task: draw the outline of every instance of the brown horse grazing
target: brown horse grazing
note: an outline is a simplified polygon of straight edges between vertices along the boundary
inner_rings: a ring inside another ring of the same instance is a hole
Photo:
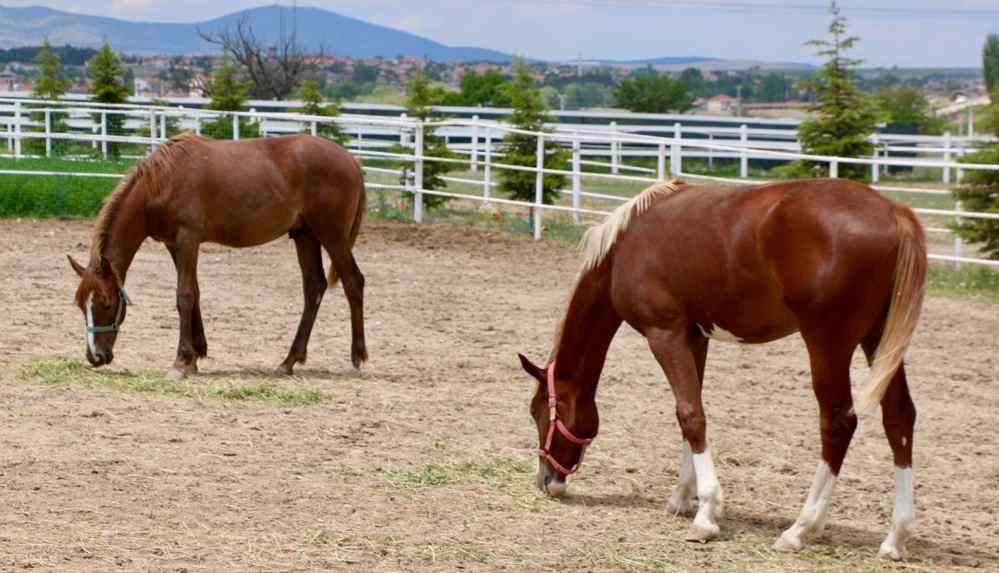
[[[912,211],[863,185],[844,180],[814,180],[738,188],[693,187],[676,182],[654,185],[615,211],[603,224],[592,229],[584,240],[585,262],[567,309],[546,368],[537,367],[521,355],[522,365],[539,383],[530,405],[541,444],[537,481],[540,488],[555,497],[566,492],[566,476],[576,470],[586,445],[598,432],[598,414],[594,396],[610,342],[623,321],[644,335],[667,377],[676,400],[676,413],[684,439],[678,484],[668,505],[675,512],[691,512],[695,492],[700,503],[688,539],[704,541],[718,534],[723,499],[707,439],[701,391],[709,339],[762,344],[800,331],[809,353],[814,391],[819,405],[822,458],[803,509],[796,522],[779,537],[775,548],[790,551],[801,549],[803,536],[821,531],[835,483],[857,423],[850,383],[850,361],[858,344],[872,364],[871,381],[859,392],[859,411],[881,404],[884,426],[897,468],[892,526],[879,554],[901,560],[914,523],[911,464],[915,410],[909,394],[902,359],[915,330],[921,308],[927,265],[924,234]]]
[[[177,269],[177,306],[180,317],[180,337],[176,360],[168,376],[178,379],[197,371],[197,359],[208,354],[200,307],[197,266],[200,244],[210,242],[235,247],[249,247],[267,243],[287,233],[294,240],[304,283],[305,307],[294,342],[278,373],[290,374],[295,364],[306,361],[308,342],[324,291],[341,277],[350,308],[352,332],[352,362],[356,368],[367,359],[363,323],[363,277],[351,252],[360,228],[366,201],[362,170],[356,160],[341,147],[329,141],[305,135],[238,141],[215,141],[184,133],[164,144],[130,170],[106,202],[97,220],[88,266],[82,266],[70,257],[70,263],[81,279],[75,298],[86,319],[87,358],[95,367],[111,363],[115,341],[129,302],[124,290],[128,269],[141,244],[149,237],[165,244]],[[332,261],[328,282],[324,275],[321,249],[325,248]]]

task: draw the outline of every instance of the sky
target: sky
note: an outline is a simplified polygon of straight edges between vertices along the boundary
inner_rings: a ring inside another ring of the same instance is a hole
[[[411,32],[448,45],[490,48],[526,57],[557,61],[577,59],[631,59],[692,55],[736,59],[817,63],[813,49],[801,45],[807,40],[823,36],[829,21],[826,0],[300,0],[299,5],[322,8],[371,22]],[[862,38],[853,54],[865,61],[864,66],[891,67],[981,66],[981,48],[988,33],[999,33],[999,0],[840,0],[852,33]],[[199,22],[256,5],[291,4],[289,0],[2,0],[5,6],[43,5],[62,10],[133,20],[172,22]]]

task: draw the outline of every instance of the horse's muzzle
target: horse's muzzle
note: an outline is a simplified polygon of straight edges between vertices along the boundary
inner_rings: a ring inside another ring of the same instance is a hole
[[[551,497],[556,498],[562,497],[567,491],[568,485],[565,477],[554,470],[546,460],[540,458],[537,474],[536,482],[539,489],[543,492]]]
[[[95,353],[91,353],[88,347],[86,353],[86,357],[91,366],[98,367],[111,364],[114,358],[113,353],[110,349],[104,350],[99,350]]]

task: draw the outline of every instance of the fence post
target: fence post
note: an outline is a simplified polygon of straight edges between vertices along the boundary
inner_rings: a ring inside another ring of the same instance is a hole
[[[423,159],[424,155],[424,126],[422,120],[416,125],[415,136],[415,159],[414,194],[413,198],[414,210],[414,220],[418,223],[422,223],[423,213],[423,195],[422,191],[424,183],[424,163]]]
[[[165,111],[160,114],[160,138],[164,140],[168,139],[168,129],[167,131],[168,123],[167,118],[167,114]]]
[[[944,160],[946,163],[950,163],[952,159],[951,144],[951,135],[950,131],[946,131],[943,136],[944,154]],[[951,181],[951,170],[949,166],[943,167],[943,174],[942,183],[949,185]]]
[[[239,119],[240,119],[238,115],[234,114],[232,120],[233,118],[233,140],[240,140],[240,124]]]
[[[880,140],[879,135],[875,134],[872,139],[872,142],[874,146],[873,154],[872,156],[874,161],[871,165],[871,179],[872,183],[878,183],[880,179],[879,165],[877,161],[879,157],[879,152]]]
[[[403,147],[409,147],[409,143],[408,132],[405,126],[401,128],[400,127],[399,145]],[[408,118],[407,113],[403,113],[399,116],[404,124]]]
[[[666,180],[666,143],[659,143],[658,147],[657,162],[657,176],[658,180],[662,181]]]
[[[678,121],[674,126],[674,132],[673,143],[671,149],[670,170],[671,176],[677,178],[681,176],[682,172],[682,126]]]
[[[707,151],[708,159],[708,167],[709,173],[713,172],[714,166],[714,150],[712,147],[708,147]],[[708,133],[709,144],[713,144],[714,139],[714,135],[712,133]]]
[[[195,133],[200,136],[202,134],[201,119],[200,115],[195,114],[194,118],[195,126]]]
[[[962,238],[956,231],[954,234],[954,257],[962,257]],[[962,201],[956,201],[955,206],[955,212],[960,213],[962,210]],[[959,226],[961,222],[961,218],[959,214],[955,218],[955,223]],[[960,261],[955,261],[955,269],[959,269],[961,265]]]
[[[574,134],[572,148],[572,193],[573,219],[575,223],[580,223],[580,214],[578,210],[581,206],[581,141],[578,129]]]
[[[492,135],[491,128],[486,127],[485,132],[485,142],[484,181],[484,189],[485,205],[489,207],[490,203],[488,200],[491,196],[491,192],[492,182],[491,178],[492,148]]]
[[[542,215],[544,175],[543,171],[544,167],[544,135],[539,132],[537,142],[536,173],[536,186],[534,212],[534,230],[533,234],[535,240],[540,240],[542,236]]]
[[[15,122],[14,131],[15,135],[14,144],[15,158],[21,158],[22,146],[21,134],[22,132],[21,117],[22,119],[21,102],[15,102],[15,117],[14,115]]]
[[[829,162],[829,177],[834,179],[839,177],[839,162],[834,159]]]
[[[965,156],[966,152],[966,142],[962,141],[959,146],[957,154],[958,158],[958,161]],[[956,169],[956,174],[955,178],[958,185],[962,184],[963,178],[963,174],[964,170],[960,168]]]
[[[150,110],[149,115],[149,120],[150,154],[156,147],[156,119],[154,110]]]
[[[312,120],[310,123],[310,132],[313,137],[318,136],[318,125],[316,120]]]
[[[740,141],[741,145],[740,156],[740,178],[748,178],[748,152],[747,148],[748,144],[748,127],[745,123],[740,126]]]
[[[617,123],[613,121],[610,123],[611,133],[611,152],[612,174],[619,174],[620,154],[620,141],[616,138],[618,137],[617,130]]]
[[[479,115],[473,115],[473,126],[471,144],[471,154],[470,169],[473,173],[478,171],[478,158],[479,152],[478,148],[479,136]]]
[[[969,141],[975,137],[975,116],[974,107],[968,107],[968,135]]]
[[[101,145],[103,157],[106,160],[108,157],[108,143],[107,139],[108,135],[107,124],[107,112],[102,110],[101,115],[101,123],[100,127],[101,139]]]
[[[52,131],[51,114],[51,109],[46,109],[44,114],[45,126],[45,137],[46,157],[51,157],[52,151],[52,144],[51,135]]]

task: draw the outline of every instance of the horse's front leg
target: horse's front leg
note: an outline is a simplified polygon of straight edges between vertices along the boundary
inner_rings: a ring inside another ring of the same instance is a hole
[[[196,353],[199,358],[204,358],[208,355],[207,338],[204,329],[202,315],[200,305],[200,300],[197,300],[193,311],[192,334],[192,342]],[[177,258],[176,249],[168,244],[167,248],[175,265],[175,270],[177,267]]]
[[[200,294],[197,279],[197,267],[199,248],[199,243],[195,241],[184,241],[177,244],[172,250],[177,270],[177,307],[179,315],[180,330],[176,361],[168,374],[169,379],[179,380],[190,374],[197,373],[197,360],[199,353],[196,347],[194,334],[196,318],[201,319],[198,311]]]

